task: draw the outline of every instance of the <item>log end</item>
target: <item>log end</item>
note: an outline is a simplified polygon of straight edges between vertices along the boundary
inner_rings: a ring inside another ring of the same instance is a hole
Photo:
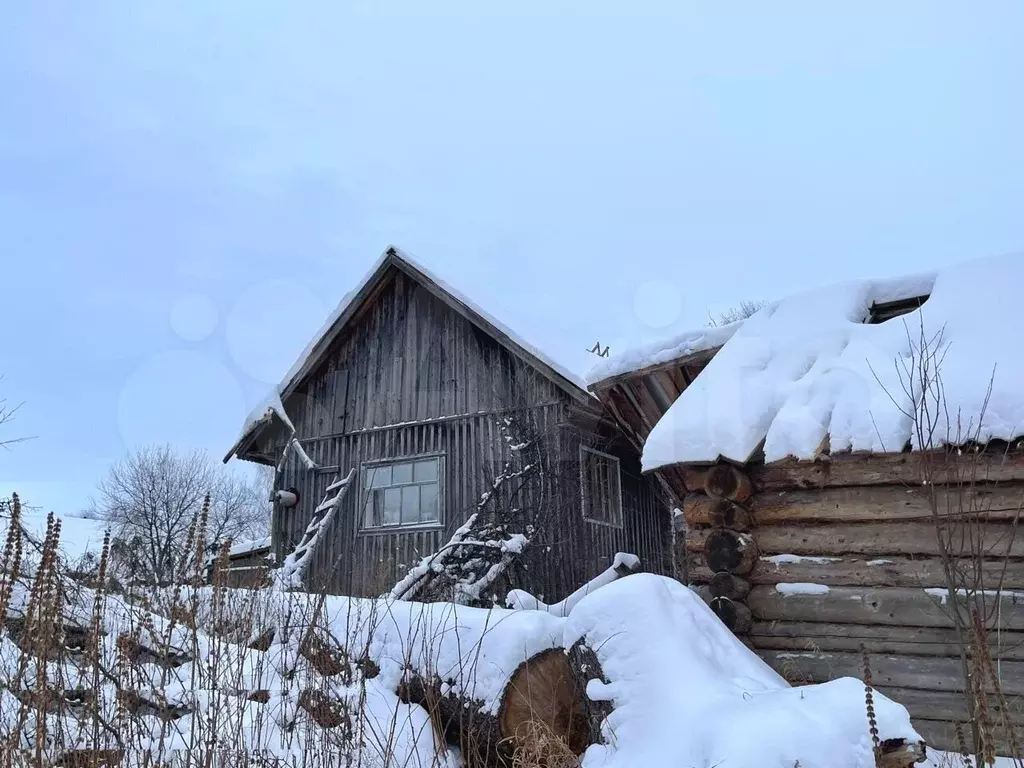
[[[711,600],[710,606],[712,610],[726,626],[735,634],[744,634],[749,631],[752,625],[752,614],[750,609],[745,605],[725,597],[716,597]]]
[[[745,579],[725,571],[714,573],[709,582],[710,593],[712,597],[724,597],[734,600],[742,600],[750,592],[751,583]]]
[[[499,729],[503,739],[514,745],[512,749],[525,749],[530,744],[536,745],[544,737],[560,742],[576,755],[581,754],[589,744],[587,729],[581,720],[582,710],[566,654],[563,648],[552,648],[536,655],[521,664],[510,678],[498,716]]]
[[[707,566],[714,572],[725,571],[736,574],[745,574],[750,572],[754,567],[757,561],[757,548],[753,539],[750,535],[726,529],[715,529],[707,538],[704,545],[704,556]]]
[[[748,500],[753,492],[753,486],[747,474],[740,468],[735,465],[727,463],[714,465],[704,477],[704,489],[708,496],[718,499],[724,499],[739,502]]]

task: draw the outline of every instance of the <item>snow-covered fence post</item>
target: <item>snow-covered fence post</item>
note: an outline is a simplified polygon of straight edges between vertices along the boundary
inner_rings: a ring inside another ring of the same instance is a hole
[[[574,606],[590,593],[619,579],[640,571],[640,559],[634,555],[620,552],[616,554],[610,567],[560,602],[552,605],[547,605],[524,590],[512,589],[505,600],[508,607],[515,610],[541,610],[562,618],[568,616]]]

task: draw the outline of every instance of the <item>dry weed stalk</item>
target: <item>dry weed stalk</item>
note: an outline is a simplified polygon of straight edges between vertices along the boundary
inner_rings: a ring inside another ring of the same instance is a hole
[[[979,767],[993,759],[997,735],[1002,735],[1018,768],[1024,768],[1019,740],[1001,700],[999,723],[992,722],[988,699],[992,690],[1000,700],[999,660],[1002,648],[1004,582],[1024,504],[1023,491],[1013,509],[992,510],[991,492],[999,485],[988,476],[989,467],[1024,448],[1023,442],[985,441],[985,421],[996,373],[991,372],[979,414],[951,413],[945,395],[942,366],[949,344],[941,327],[934,334],[926,331],[922,314],[916,332],[905,322],[909,355],[894,362],[903,400],[886,390],[895,406],[911,425],[911,446],[917,451],[920,487],[925,491],[941,564],[945,594],[936,604],[945,612],[955,632],[967,718],[963,724],[954,724],[962,742],[964,724],[970,727],[970,748]],[[995,540],[992,523],[1009,518],[1004,534]],[[989,641],[990,632],[995,634],[995,647]]]

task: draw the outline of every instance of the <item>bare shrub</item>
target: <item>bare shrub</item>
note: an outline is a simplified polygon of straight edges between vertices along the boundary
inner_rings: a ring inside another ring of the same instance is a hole
[[[1020,494],[1013,509],[1001,509],[1001,517],[992,518],[990,495],[1000,484],[989,477],[989,469],[1024,449],[1024,442],[982,441],[988,403],[996,373],[979,371],[979,377],[988,377],[987,394],[979,414],[951,413],[943,386],[942,365],[948,345],[942,328],[933,333],[926,331],[923,316],[915,330],[904,320],[910,356],[894,363],[902,392],[887,392],[897,409],[911,423],[911,446],[917,451],[920,484],[926,491],[931,522],[937,542],[944,580],[944,592],[935,599],[955,627],[967,721],[953,724],[961,742],[964,764],[969,766],[971,753],[979,766],[992,763],[997,741],[1008,746],[1013,764],[1024,767],[1024,759],[1002,687],[999,662],[1006,650],[1000,636],[1005,629],[1001,609],[1005,596],[1004,578],[1024,506],[1024,490]],[[1007,520],[1006,533],[994,540],[989,528],[995,520]],[[970,739],[963,737],[965,725]]]
[[[768,302],[763,300],[744,300],[737,306],[715,315],[709,315],[709,320],[708,325],[712,327],[716,327],[733,323],[750,317],[764,307],[768,305]]]

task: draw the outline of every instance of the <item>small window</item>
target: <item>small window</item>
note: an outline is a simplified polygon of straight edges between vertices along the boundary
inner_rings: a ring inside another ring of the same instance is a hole
[[[619,459],[615,457],[590,448],[580,446],[581,490],[584,517],[587,521],[621,528],[623,524]]]
[[[886,302],[873,303],[869,309],[869,315],[866,322],[870,324],[879,324],[914,311],[921,307],[929,297],[929,294]]]
[[[441,520],[440,497],[441,457],[435,456],[363,466],[363,529],[439,524]]]

